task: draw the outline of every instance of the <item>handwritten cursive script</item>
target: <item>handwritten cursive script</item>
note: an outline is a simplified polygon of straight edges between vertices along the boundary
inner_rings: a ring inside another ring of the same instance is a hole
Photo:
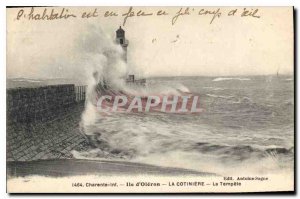
[[[72,18],[78,18],[85,19],[102,17],[105,18],[118,17],[122,17],[122,23],[124,27],[130,18],[153,17],[160,17],[171,16],[171,24],[175,25],[180,18],[184,18],[193,15],[201,17],[202,16],[206,16],[210,17],[209,23],[212,24],[218,19],[222,17],[236,17],[247,18],[260,19],[261,17],[259,9],[251,8],[237,8],[229,10],[222,8],[209,8],[187,7],[182,7],[178,9],[175,13],[170,13],[171,9],[166,10],[162,9],[152,8],[152,10],[148,9],[140,8],[129,7],[128,10],[122,13],[116,11],[110,10],[102,10],[98,8],[88,8],[84,9],[79,12],[75,13],[70,11],[71,8],[53,8],[35,9],[33,6],[29,9],[23,9],[18,10],[16,16],[16,20],[24,20],[24,19],[32,21],[45,20],[49,21],[54,20],[66,20]]]

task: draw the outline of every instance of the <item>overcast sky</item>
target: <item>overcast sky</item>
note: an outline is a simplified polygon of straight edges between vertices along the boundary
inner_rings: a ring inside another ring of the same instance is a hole
[[[147,76],[178,76],[182,75],[207,76],[259,75],[276,74],[279,69],[279,74],[293,74],[293,25],[292,8],[260,8],[257,14],[261,18],[247,17],[239,17],[243,8],[239,7],[235,17],[226,16],[229,10],[234,8],[224,7],[220,9],[221,17],[216,19],[210,24],[212,16],[200,16],[196,13],[202,8],[194,7],[191,15],[179,17],[174,25],[172,25],[172,18],[180,8],[176,7],[163,8],[156,7],[152,8],[141,8],[147,12],[156,12],[161,9],[167,10],[168,16],[129,17],[124,27],[129,44],[128,49],[128,63],[141,71]],[[75,78],[77,72],[79,77],[82,70],[72,69],[72,60],[76,60],[76,54],[72,53],[77,40],[85,31],[90,31],[86,28],[86,24],[94,24],[101,27],[107,35],[114,39],[116,29],[124,22],[122,16],[108,18],[100,17],[85,19],[73,18],[75,19],[44,21],[31,21],[27,19],[16,20],[17,12],[21,9],[7,9],[7,77],[28,77],[35,78],[71,76]],[[129,7],[117,8],[98,7],[99,16],[107,10],[111,10],[119,13],[126,13]],[[84,11],[95,10],[90,7],[80,8],[69,8],[69,13],[73,13],[78,16]],[[35,8],[35,13],[42,13],[44,9]],[[29,14],[30,8],[24,10],[24,14]],[[218,8],[209,8],[204,9],[215,10]],[[140,8],[134,8],[137,12]],[[62,10],[58,7],[57,11]]]

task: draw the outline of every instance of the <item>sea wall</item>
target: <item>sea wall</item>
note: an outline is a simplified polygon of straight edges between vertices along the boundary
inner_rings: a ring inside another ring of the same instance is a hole
[[[85,136],[80,133],[80,122],[81,114],[84,109],[84,105],[83,100],[76,101],[75,85],[68,84],[64,85],[55,85],[31,88],[16,88],[7,90],[7,161],[23,161],[43,159],[63,159],[72,157],[71,150],[85,150],[88,146]]]
[[[70,84],[71,85],[54,85],[41,87],[31,88],[16,88],[7,90],[7,116],[8,122],[28,123],[35,122],[44,122],[50,120],[54,118],[58,115],[68,111],[75,103],[75,89],[74,85]]]

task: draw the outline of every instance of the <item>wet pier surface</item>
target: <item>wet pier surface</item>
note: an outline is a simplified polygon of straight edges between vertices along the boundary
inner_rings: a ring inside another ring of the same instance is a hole
[[[167,167],[163,167],[145,164],[129,162],[117,161],[108,161],[90,160],[68,159],[59,159],[55,160],[39,160],[33,161],[15,162],[17,161],[7,163],[7,173],[9,177],[22,177],[36,175],[42,176],[57,177],[84,175],[109,175],[107,176],[114,175],[159,175],[163,176],[184,175],[198,175],[200,176],[215,175],[215,174],[184,169]]]

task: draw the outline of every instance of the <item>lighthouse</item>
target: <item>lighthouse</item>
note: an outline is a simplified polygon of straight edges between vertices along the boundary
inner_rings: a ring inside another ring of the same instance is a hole
[[[129,43],[125,36],[125,32],[120,26],[118,30],[116,32],[116,43],[120,45],[121,45],[122,48],[124,53],[123,54],[123,59],[127,64],[127,48]],[[134,74],[128,74],[126,78],[126,83],[129,84],[134,84],[145,85],[146,81],[145,79],[136,79]]]
[[[119,43],[122,47],[124,52],[123,57],[124,61],[127,62],[127,54],[128,40],[126,40],[125,36],[125,32],[121,27],[121,25],[118,30],[116,32],[116,41],[118,45]]]

